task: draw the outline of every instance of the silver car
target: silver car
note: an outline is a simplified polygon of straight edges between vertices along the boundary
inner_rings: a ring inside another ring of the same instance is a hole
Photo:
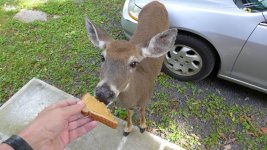
[[[160,0],[167,8],[169,15],[171,27],[179,29],[175,47],[165,55],[165,60],[162,68],[164,72],[177,79],[184,81],[194,81],[204,79],[214,71],[221,78],[238,83],[251,88],[267,93],[267,0]],[[150,0],[126,0],[124,5],[121,23],[127,37],[130,38],[136,28],[138,21],[138,15],[144,5],[152,1]]]

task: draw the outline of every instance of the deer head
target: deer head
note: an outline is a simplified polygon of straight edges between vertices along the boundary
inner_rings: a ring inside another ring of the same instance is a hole
[[[86,17],[86,27],[88,36],[93,45],[103,50],[102,53],[102,62],[100,76],[100,81],[97,85],[95,89],[95,94],[96,98],[103,102],[107,105],[122,92],[128,90],[131,80],[139,66],[142,60],[148,57],[156,58],[161,56],[168,52],[173,46],[176,38],[177,33],[177,29],[169,29],[163,32],[156,35],[149,41],[144,41],[144,43],[135,44],[130,41],[120,40],[114,40],[108,36],[105,32],[98,27],[94,25],[95,24]]]

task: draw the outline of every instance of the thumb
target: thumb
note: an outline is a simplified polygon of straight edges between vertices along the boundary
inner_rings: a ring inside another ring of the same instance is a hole
[[[77,102],[79,103],[70,106],[66,106],[64,109],[64,113],[65,113],[67,118],[68,118],[73,115],[80,113],[83,108],[85,105],[82,101]]]

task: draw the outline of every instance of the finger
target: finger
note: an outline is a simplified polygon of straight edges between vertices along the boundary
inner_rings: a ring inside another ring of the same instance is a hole
[[[92,122],[85,124],[85,125],[75,129],[75,130],[70,131],[69,135],[70,139],[70,142],[81,136],[85,134],[91,130],[96,127],[97,123],[96,121],[92,121]]]
[[[82,117],[84,118],[81,118],[75,121],[69,123],[69,130],[73,130],[82,126],[91,122],[92,122],[92,119],[87,117]]]
[[[66,99],[68,100],[63,100],[55,103],[49,106],[48,108],[51,108],[49,109],[54,108],[63,107],[70,106],[76,104],[77,104],[78,100],[74,99]]]
[[[42,110],[43,111],[39,113],[39,114],[43,112],[49,111],[55,108],[66,106],[66,105],[77,104],[77,100],[71,99],[67,100],[65,100],[59,101],[46,107]]]
[[[63,109],[65,116],[67,119],[74,115],[82,113],[81,112],[81,111],[85,105],[82,101],[78,101],[78,103],[74,105],[64,107]]]

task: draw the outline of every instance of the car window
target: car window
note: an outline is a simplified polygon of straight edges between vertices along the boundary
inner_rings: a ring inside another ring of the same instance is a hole
[[[267,10],[267,0],[235,0],[235,4],[240,8],[248,12],[259,12]]]

